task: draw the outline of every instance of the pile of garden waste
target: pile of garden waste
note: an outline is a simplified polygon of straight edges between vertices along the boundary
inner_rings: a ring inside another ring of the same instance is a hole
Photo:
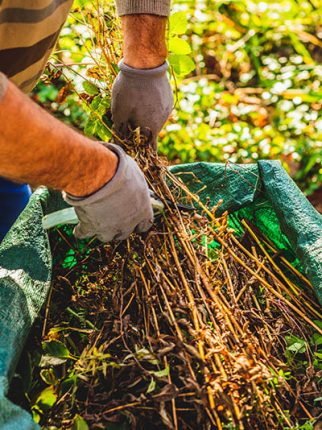
[[[225,212],[217,215],[219,206],[204,203],[164,166],[162,161],[150,151],[144,139],[137,133],[126,149],[136,160],[144,171],[150,187],[165,203],[165,212],[157,216],[153,228],[144,235],[133,234],[128,240],[104,245],[95,240],[77,241],[72,234],[72,226],[61,226],[50,233],[54,265],[54,282],[46,305],[30,336],[11,388],[10,398],[32,412],[35,421],[45,429],[235,429],[310,429],[320,413],[322,362],[322,327],[320,310],[310,283],[250,221]],[[178,202],[195,207],[196,211],[185,211],[175,206]],[[25,394],[23,398],[16,396],[21,382]]]

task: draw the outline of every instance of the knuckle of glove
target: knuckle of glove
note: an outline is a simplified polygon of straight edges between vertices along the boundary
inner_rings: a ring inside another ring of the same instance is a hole
[[[89,238],[95,235],[95,233],[90,229],[86,227],[81,223],[79,223],[74,229],[74,236],[78,238],[78,239],[82,239]]]
[[[112,231],[105,231],[102,233],[100,233],[96,235],[97,239],[103,243],[108,243],[116,239],[117,239],[118,235],[119,234],[114,232],[116,231],[110,232]]]
[[[117,240],[125,240],[131,235],[134,230],[135,229],[129,228],[131,229],[127,228],[129,229],[125,229],[114,238]]]
[[[91,208],[86,206],[84,207],[77,207],[75,208],[79,221],[78,225],[74,228],[74,234],[76,238],[82,239],[89,238],[95,236],[96,232],[95,227],[95,222],[92,222],[95,218],[91,212],[92,212]]]
[[[135,230],[136,232],[141,233],[147,232],[151,228],[153,224],[153,220],[151,219],[145,219],[145,220],[138,224]]]

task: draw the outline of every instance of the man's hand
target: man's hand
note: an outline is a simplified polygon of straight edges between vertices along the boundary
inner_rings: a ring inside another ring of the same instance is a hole
[[[156,150],[158,134],[166,121],[173,107],[173,96],[167,75],[167,65],[165,61],[167,54],[165,38],[166,18],[153,15],[131,15],[122,17],[122,21],[124,37],[124,57],[120,65],[120,72],[115,81],[112,90],[112,116],[116,132],[123,138],[129,134],[129,129],[140,127],[150,130],[152,142]]]
[[[115,176],[104,186],[96,192],[85,198],[78,198],[64,193],[64,197],[67,202],[75,207],[76,212],[80,221],[74,231],[75,236],[79,238],[86,238],[95,236],[103,242],[108,242],[115,239],[120,240],[126,239],[133,231],[140,232],[145,232],[152,226],[153,220],[153,212],[150,200],[150,194],[143,174],[133,159],[127,155],[120,147],[112,144],[104,144],[107,148],[115,153],[118,157],[119,161],[117,170]]]
[[[122,138],[126,137],[129,133],[129,129],[134,130],[137,126],[147,130],[154,148],[157,149],[157,137],[173,108],[173,94],[166,73],[168,67],[166,63],[156,68],[144,70],[131,68],[122,62],[120,64],[120,72],[114,83],[112,91],[112,115],[116,132]]]

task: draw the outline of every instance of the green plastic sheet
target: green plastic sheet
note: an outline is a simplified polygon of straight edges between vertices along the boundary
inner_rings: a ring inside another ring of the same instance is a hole
[[[223,199],[219,212],[228,210],[231,214],[251,220],[275,245],[278,249],[290,256],[303,270],[314,286],[318,300],[322,303],[322,217],[308,201],[278,162],[272,161],[260,161],[256,164],[245,165],[198,163],[174,166],[171,170],[181,178],[193,192],[198,192],[201,199],[215,205]],[[59,193],[51,192],[45,188],[40,188],[33,194],[28,205],[8,234],[0,245],[0,430],[25,430],[40,429],[27,412],[10,402],[6,397],[11,379],[32,325],[44,304],[51,285],[52,271],[52,257],[47,233],[42,229],[42,217],[47,214],[66,207]]]

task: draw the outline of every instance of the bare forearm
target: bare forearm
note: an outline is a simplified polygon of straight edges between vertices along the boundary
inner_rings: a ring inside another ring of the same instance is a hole
[[[117,168],[117,156],[96,142],[90,140],[65,125],[46,112],[21,93],[13,84],[9,83],[5,93],[0,102],[0,176],[20,182],[25,182],[35,185],[45,185],[54,189],[63,190],[77,196],[87,195],[95,191],[111,179]]]
[[[154,68],[163,64],[167,56],[166,37],[166,32],[167,18],[155,15],[138,14],[136,15],[126,15],[121,17],[122,21],[122,27],[124,39],[124,62],[131,67],[142,69]]]

